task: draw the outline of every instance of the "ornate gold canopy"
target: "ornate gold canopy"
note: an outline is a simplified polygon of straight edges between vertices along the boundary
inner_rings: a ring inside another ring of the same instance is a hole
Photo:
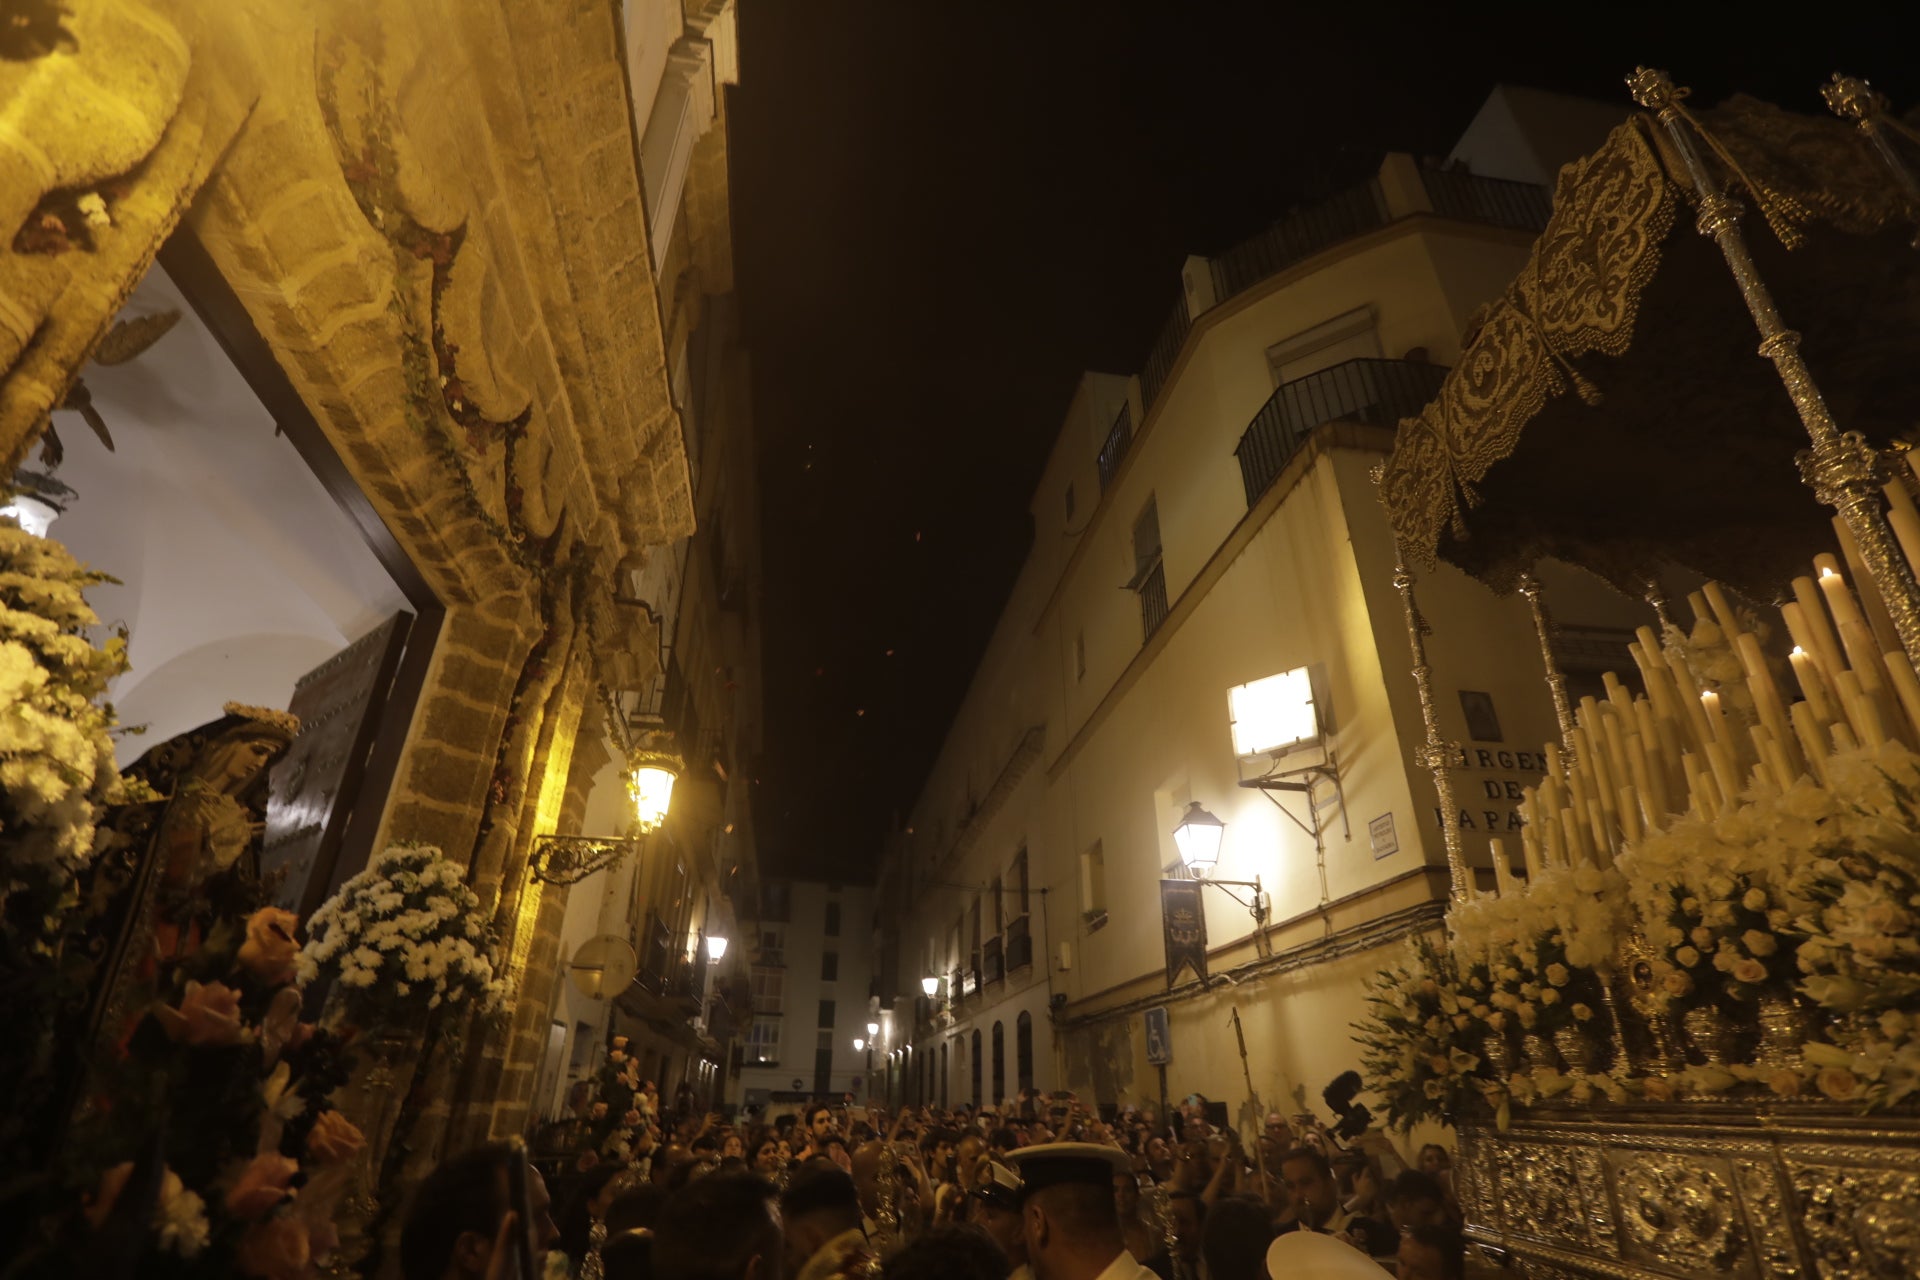
[[[1382,499],[1407,555],[1427,565],[1442,557],[1503,591],[1542,556],[1582,564],[1636,595],[1658,565],[1681,563],[1762,599],[1772,598],[1813,552],[1831,545],[1830,517],[1791,464],[1808,439],[1785,390],[1756,349],[1756,335],[1732,276],[1713,243],[1687,227],[1688,170],[1651,116],[1636,116],[1613,131],[1603,148],[1561,171],[1553,215],[1520,275],[1478,317],[1461,358],[1425,411],[1402,422],[1381,482]],[[1863,136],[1840,121],[1796,115],[1750,98],[1737,97],[1694,118],[1727,185],[1758,210],[1773,233],[1750,236],[1754,259],[1841,426],[1881,445],[1920,426],[1920,386],[1912,375],[1920,334],[1920,257],[1907,243],[1916,216]]]

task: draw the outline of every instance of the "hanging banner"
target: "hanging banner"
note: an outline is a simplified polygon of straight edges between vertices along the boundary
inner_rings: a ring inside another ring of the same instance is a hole
[[[1201,894],[1202,882],[1183,879],[1164,879],[1160,882],[1168,988],[1176,986],[1182,967],[1190,968],[1204,988],[1208,982],[1206,925]]]

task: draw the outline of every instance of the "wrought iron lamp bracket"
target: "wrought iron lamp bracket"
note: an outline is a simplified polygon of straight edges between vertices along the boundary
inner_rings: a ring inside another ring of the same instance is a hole
[[[536,837],[530,863],[533,879],[544,883],[565,886],[576,884],[595,872],[615,865],[628,853],[636,850],[640,842],[637,837],[609,837],[553,834]]]
[[[1218,887],[1237,903],[1248,910],[1258,925],[1265,925],[1268,915],[1268,900],[1264,894],[1260,878],[1256,876],[1253,880],[1219,880],[1193,874],[1192,879],[1197,883]],[[1236,889],[1249,889],[1253,890],[1251,902],[1234,891]]]

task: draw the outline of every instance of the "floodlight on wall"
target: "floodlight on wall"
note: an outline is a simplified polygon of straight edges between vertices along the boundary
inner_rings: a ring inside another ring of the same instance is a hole
[[[729,946],[729,939],[723,936],[709,935],[705,940],[706,950],[710,961],[716,963],[722,960]]]
[[[1229,689],[1229,711],[1234,752],[1240,758],[1277,753],[1318,739],[1322,731],[1307,667],[1300,667]]]
[[[1347,840],[1352,838],[1340,775],[1325,708],[1316,699],[1310,667],[1299,667],[1229,689],[1230,731],[1242,787],[1260,790],[1288,818],[1315,841],[1316,858],[1324,873],[1327,804],[1316,794],[1316,787],[1331,787]],[[1277,797],[1290,791],[1306,796],[1305,817],[1292,811]],[[1297,748],[1319,747],[1319,759],[1297,757]]]
[[[1207,810],[1197,801],[1192,801],[1172,833],[1184,867],[1197,877],[1203,877],[1217,862],[1224,831],[1224,822]]]

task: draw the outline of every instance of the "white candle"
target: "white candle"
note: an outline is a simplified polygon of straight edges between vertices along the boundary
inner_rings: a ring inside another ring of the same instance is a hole
[[[1493,864],[1498,896],[1505,897],[1515,892],[1511,869],[1502,839],[1494,838],[1489,841],[1489,847]]]
[[[1637,843],[1641,838],[1642,833],[1640,808],[1641,802],[1635,788],[1630,785],[1620,788],[1617,811],[1621,822],[1623,845]]]
[[[1826,780],[1825,762],[1830,748],[1823,735],[1822,724],[1816,721],[1808,705],[1804,702],[1795,704],[1790,710],[1790,718],[1813,777],[1824,784]]]
[[[1838,685],[1842,703],[1846,707],[1859,743],[1868,746],[1878,746],[1886,740],[1886,732],[1876,701],[1866,693],[1857,672],[1851,670],[1840,673]]]
[[[1904,651],[1889,651],[1884,656],[1892,684],[1911,727],[1916,733],[1920,733],[1920,682],[1910,661]]]
[[[1882,598],[1877,579],[1868,569],[1852,532],[1843,518],[1835,516],[1832,522],[1856,593],[1875,640],[1873,647],[1874,653],[1902,646]]]
[[[1831,685],[1838,672],[1844,665],[1838,643],[1830,624],[1829,614],[1821,591],[1816,588],[1813,578],[1803,575],[1793,579],[1792,586],[1799,613],[1806,626],[1806,638],[1796,637],[1818,664],[1824,679]]]
[[[1761,721],[1782,751],[1788,753],[1789,763],[1795,763],[1794,774],[1798,772],[1797,763],[1792,759],[1798,754],[1793,742],[1782,697],[1756,637],[1750,633],[1743,633],[1736,637],[1735,647],[1747,674],[1747,683]]]
[[[1742,629],[1737,616],[1718,583],[1713,581],[1709,581],[1703,585],[1702,590],[1716,619],[1726,635],[1731,638],[1741,633]]]
[[[1815,661],[1803,647],[1796,646],[1789,655],[1789,660],[1809,711],[1820,724],[1830,722],[1834,717],[1832,706],[1828,698],[1819,669]]]
[[[1819,570],[1819,585],[1836,622],[1849,666],[1858,671],[1869,666],[1878,651],[1872,642],[1872,633],[1833,556],[1824,554],[1815,560]]]
[[[1721,799],[1729,806],[1736,802],[1741,792],[1740,775],[1735,759],[1726,742],[1717,740],[1707,745],[1706,754]]]
[[[1700,701],[1711,730],[1710,746],[1714,743],[1724,743],[1728,741],[1730,732],[1719,694],[1713,690],[1705,690],[1700,695]]]
[[[1542,862],[1542,838],[1553,829],[1551,819],[1542,817],[1536,807],[1536,819],[1523,827],[1521,833],[1523,859],[1529,879],[1538,875]]]
[[[1903,481],[1896,479],[1884,487],[1884,492],[1889,501],[1888,520],[1910,565],[1920,571],[1920,511],[1917,511]]]
[[[1762,745],[1768,766],[1781,781],[1781,787],[1783,792],[1791,788],[1805,771],[1790,761],[1786,752],[1786,745],[1774,740],[1769,733]]]
[[[1676,687],[1676,699],[1685,718],[1694,749],[1703,755],[1706,746],[1713,738],[1712,728],[1691,673],[1684,664],[1676,663],[1668,667]]]
[[[1545,745],[1544,749],[1547,765],[1547,773],[1548,777],[1557,781],[1565,781],[1565,768],[1561,750],[1558,744],[1550,742]]]

